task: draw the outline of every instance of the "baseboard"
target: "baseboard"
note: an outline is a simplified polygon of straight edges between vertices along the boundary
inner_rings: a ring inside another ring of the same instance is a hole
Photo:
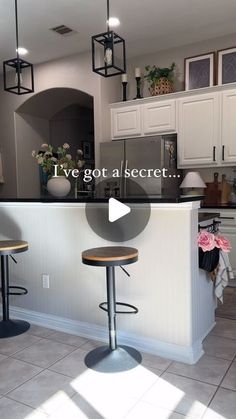
[[[49,314],[42,313],[17,307],[11,307],[10,312],[10,316],[13,318],[18,318],[29,322],[33,324],[53,329],[58,331],[65,332],[80,336],[105,342],[107,342],[107,328],[98,325],[69,319]],[[203,354],[201,339],[192,346],[182,346],[152,339],[142,336],[117,330],[119,344],[122,344],[131,346],[141,351],[160,356],[173,360],[190,364],[195,364]]]
[[[211,331],[212,331],[216,324],[216,322],[215,320],[212,324],[204,334],[201,339],[201,341],[203,341]]]

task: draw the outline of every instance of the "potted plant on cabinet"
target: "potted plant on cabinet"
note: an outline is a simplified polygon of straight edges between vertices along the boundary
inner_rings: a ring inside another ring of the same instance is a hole
[[[169,67],[163,68],[157,67],[156,65],[150,66],[149,65],[144,68],[147,72],[147,73],[144,77],[146,78],[149,84],[149,91],[152,96],[164,94],[171,93],[174,91],[174,86],[173,82],[174,76],[174,70],[176,66],[175,63],[171,63],[173,64],[168,68]]]

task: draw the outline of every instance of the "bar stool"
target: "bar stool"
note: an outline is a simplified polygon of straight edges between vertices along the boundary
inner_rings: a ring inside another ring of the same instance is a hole
[[[9,317],[9,295],[23,295],[28,293],[27,289],[22,287],[16,286],[9,286],[9,255],[15,263],[17,263],[12,254],[24,252],[28,250],[28,243],[24,241],[4,240],[6,241],[0,241],[1,270],[1,284],[2,306],[2,321],[0,321],[0,338],[12,337],[23,333],[29,329],[30,325],[29,323],[21,320],[11,320]]]
[[[117,372],[131,369],[136,367],[142,360],[141,354],[133,348],[126,346],[117,346],[116,327],[116,314],[136,314],[139,310],[133,305],[116,301],[115,278],[115,267],[119,266],[129,275],[122,265],[132,264],[138,260],[138,250],[134,248],[128,247],[110,246],[112,247],[102,247],[90,249],[82,252],[82,262],[87,265],[107,267],[106,268],[107,302],[103,302],[99,304],[100,308],[107,312],[108,316],[109,340],[109,346],[102,346],[95,349],[88,353],[85,358],[85,363],[87,367],[100,372]],[[128,307],[129,311],[117,310],[117,306]]]

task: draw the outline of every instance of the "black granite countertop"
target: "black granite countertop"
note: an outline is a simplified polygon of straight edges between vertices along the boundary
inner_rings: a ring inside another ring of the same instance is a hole
[[[53,197],[39,198],[8,198],[0,197],[0,202],[10,202],[15,203],[13,202],[38,203],[82,203],[103,203],[107,202],[109,198],[102,198],[80,197],[78,199],[70,198],[57,198]],[[204,198],[201,196],[180,196],[176,197],[170,196],[156,196],[154,197],[138,197],[116,198],[120,201],[126,203],[179,203],[196,201],[200,201]]]
[[[212,209],[210,208],[223,209],[236,209],[236,203],[228,203],[226,204],[213,204],[201,205],[201,208]]]

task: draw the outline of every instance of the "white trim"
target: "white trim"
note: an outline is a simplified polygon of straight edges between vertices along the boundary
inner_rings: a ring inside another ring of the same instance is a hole
[[[49,207],[60,208],[67,208],[74,207],[81,208],[85,208],[86,203],[84,202],[35,202],[27,202],[29,201],[21,202],[17,202],[17,197],[15,202],[8,202],[6,201],[0,202],[0,207],[44,207],[45,209]]]
[[[215,327],[216,323],[215,320],[212,324],[204,334],[201,339],[201,341],[203,341],[213,329]]]
[[[194,89],[190,89],[189,86],[189,64],[192,62],[200,61],[202,60],[209,59],[210,61],[209,77],[210,79],[209,81],[210,85],[206,87],[212,87],[214,84],[214,53],[210,53],[208,54],[207,54],[199,56],[187,58],[185,62],[185,89],[186,91],[191,90],[196,90]]]
[[[218,79],[217,81],[219,86],[224,86],[226,85],[222,83],[222,61],[223,55],[226,55],[233,52],[236,52],[236,47],[232,47],[234,48],[222,50],[218,51],[218,64],[217,62],[218,70]],[[229,84],[231,84],[230,82]],[[227,84],[228,86],[228,83]]]
[[[137,98],[135,102],[140,105],[148,103],[152,103],[153,101],[160,102],[173,99],[176,99],[194,96],[204,94],[209,94],[215,92],[222,92],[227,91],[231,89],[235,89],[236,87],[236,81],[235,83],[231,83],[223,85],[217,85],[215,86],[196,89],[188,90],[184,90],[176,92],[163,95],[155,96],[149,96],[144,98],[138,99]],[[109,105],[110,109],[119,108],[126,106],[133,106],[135,101],[131,100],[130,101],[122,102],[118,102],[110,103]]]
[[[80,321],[77,321],[49,314],[42,313],[17,307],[11,307],[10,314],[12,318],[18,318],[29,322],[33,324],[76,335],[105,342],[107,342],[107,330],[105,327]],[[202,346],[202,338],[191,346],[182,346],[145,337],[122,331],[118,331],[118,339],[120,343],[132,346],[141,351],[160,356],[173,360],[190,364],[195,364],[204,353]]]

